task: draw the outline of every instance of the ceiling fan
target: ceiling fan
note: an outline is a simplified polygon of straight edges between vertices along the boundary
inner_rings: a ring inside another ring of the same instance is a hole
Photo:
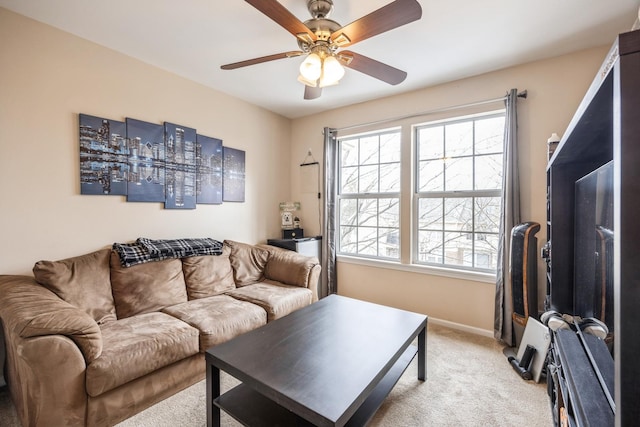
[[[298,80],[305,85],[304,99],[314,99],[320,97],[323,87],[337,84],[344,74],[344,67],[351,68],[395,86],[405,80],[407,73],[391,66],[348,50],[340,50],[366,39],[420,19],[422,14],[421,5],[415,0],[396,0],[347,25],[343,26],[328,18],[333,9],[333,0],[307,0],[307,7],[312,17],[303,23],[276,0],[245,0],[250,4],[284,28],[297,38],[299,50],[279,53],[220,66],[224,70],[230,70],[275,60],[307,55],[301,65]]]

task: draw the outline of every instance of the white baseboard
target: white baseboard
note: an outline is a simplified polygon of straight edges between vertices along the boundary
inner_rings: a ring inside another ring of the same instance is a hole
[[[494,334],[492,330],[487,330],[458,323],[440,319],[429,317],[427,322],[432,323],[467,332],[474,334],[483,336],[491,338],[494,338]]]

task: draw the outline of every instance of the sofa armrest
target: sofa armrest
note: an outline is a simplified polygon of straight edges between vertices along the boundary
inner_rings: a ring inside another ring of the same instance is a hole
[[[266,279],[274,280],[292,286],[296,286],[308,288],[313,292],[313,301],[317,301],[318,297],[318,284],[321,267],[317,258],[304,256],[296,252],[271,246],[259,245],[269,249],[270,255],[267,263],[265,267],[264,275]]]
[[[63,335],[68,337],[78,346],[87,364],[99,357],[102,352],[102,338],[101,331],[97,323],[85,312],[60,299],[57,295],[38,284],[32,276],[12,276],[2,275],[0,279],[0,315],[6,331],[7,340],[11,335],[27,338],[51,335]]]

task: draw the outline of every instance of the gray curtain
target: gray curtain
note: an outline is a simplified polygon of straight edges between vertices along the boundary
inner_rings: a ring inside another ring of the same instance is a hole
[[[323,297],[337,292],[336,255],[336,217],[337,213],[336,200],[337,193],[336,170],[338,163],[338,153],[336,129],[324,127],[324,196],[325,202],[324,206],[323,225],[322,256],[322,288],[319,296]]]
[[[500,222],[495,303],[494,330],[494,337],[510,346],[515,345],[515,340],[512,321],[513,310],[512,287],[510,272],[510,240],[512,228],[521,222],[520,209],[520,191],[518,165],[517,123],[517,102],[519,96],[526,97],[526,91],[518,96],[517,89],[511,89],[505,98],[506,112],[503,163],[503,188],[501,218]]]

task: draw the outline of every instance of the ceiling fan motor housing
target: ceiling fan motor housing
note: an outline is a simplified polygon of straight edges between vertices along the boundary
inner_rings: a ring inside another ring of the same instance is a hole
[[[308,10],[312,17],[317,18],[327,18],[333,10],[333,0],[308,0],[307,5]]]

